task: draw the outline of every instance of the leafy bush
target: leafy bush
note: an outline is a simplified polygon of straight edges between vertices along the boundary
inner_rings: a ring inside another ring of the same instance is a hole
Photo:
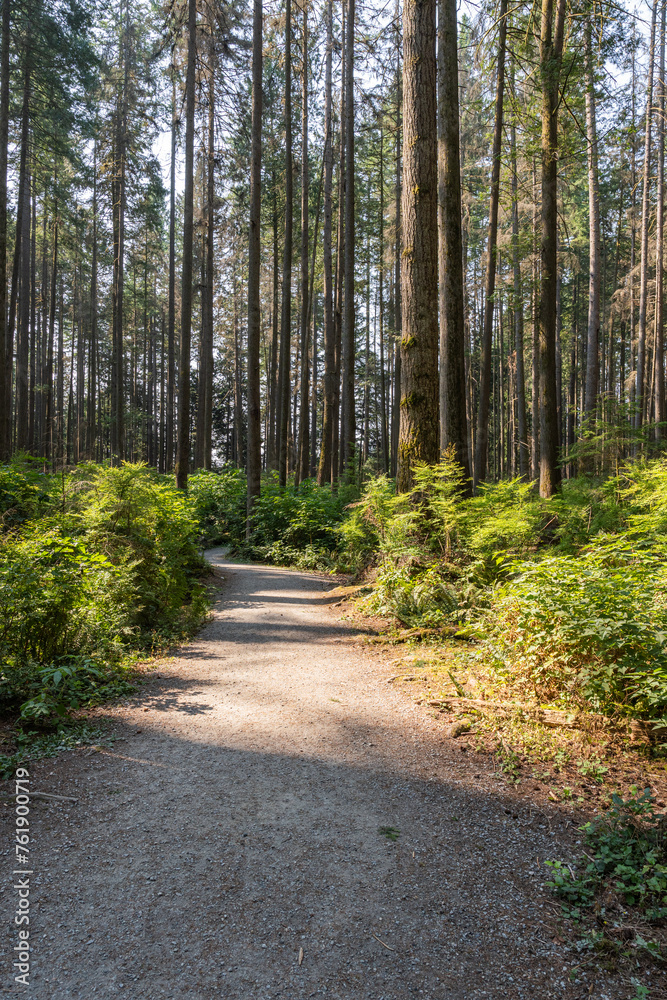
[[[87,541],[115,565],[130,568],[133,577],[136,594],[134,620],[143,629],[153,629],[172,617],[189,597],[192,589],[192,578],[204,571],[204,564],[198,549],[198,525],[194,503],[166,477],[161,477],[142,466],[126,464],[120,467],[98,469],[93,478],[90,490],[85,496],[79,516],[79,521]]]
[[[667,711],[667,576],[665,572],[665,544],[633,543],[624,535],[613,537],[601,536],[578,556],[551,555],[534,562],[516,564],[517,576],[495,590],[487,624],[488,632],[499,656],[510,665],[514,679],[522,682],[542,701],[554,699],[587,706],[603,712],[645,713],[655,717]]]
[[[34,530],[28,537],[9,537],[0,546],[0,648],[5,663],[48,662],[64,653],[97,652],[108,656],[121,637],[130,635],[131,604],[133,595],[127,571],[113,566],[107,557],[95,551],[83,540],[60,535],[52,531],[45,536]]]
[[[126,651],[165,643],[181,637],[201,621],[206,608],[205,594],[197,579],[204,567],[198,548],[199,526],[194,502],[168,480],[141,466],[128,464],[114,468],[85,465],[68,475],[52,477],[35,486],[28,475],[11,467],[0,470],[0,483],[5,483],[5,496],[23,497],[22,518],[13,517],[13,530],[0,537],[0,703],[7,707],[23,702],[25,717],[37,719],[81,705],[125,683],[117,671]]]
[[[241,543],[245,536],[247,482],[244,472],[230,466],[219,472],[201,471],[192,476],[189,481],[189,493],[194,501],[198,524],[206,544],[211,545],[226,543],[237,545]]]
[[[31,462],[19,456],[15,458],[10,465],[0,467],[0,528],[5,530],[16,527],[31,519],[38,517],[52,505],[56,484],[55,477],[45,474],[39,469],[34,468]]]

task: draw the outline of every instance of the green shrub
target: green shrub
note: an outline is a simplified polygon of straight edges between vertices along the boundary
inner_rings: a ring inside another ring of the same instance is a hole
[[[130,621],[133,592],[128,572],[113,565],[104,555],[94,551],[83,540],[50,533],[45,536],[35,530],[27,537],[6,539],[0,546],[0,648],[6,662],[23,663],[29,660],[44,663],[66,653],[95,652],[109,655],[121,638],[131,635]]]
[[[194,501],[175,488],[173,481],[141,466],[128,464],[113,469],[87,464],[68,474],[34,483],[34,474],[8,467],[0,469],[0,483],[13,504],[12,530],[0,537],[0,704],[11,708],[23,702],[25,718],[40,719],[120,691],[124,682],[118,666],[128,651],[168,644],[188,633],[202,620],[208,603],[197,578],[205,567],[198,550],[199,528]],[[21,517],[17,500],[22,498]]]
[[[17,456],[10,465],[0,466],[0,530],[12,529],[43,514],[53,505],[56,486],[55,477],[45,474],[30,461]]]
[[[246,505],[247,482],[245,474],[240,470],[230,467],[219,472],[201,471],[189,478],[189,494],[194,501],[199,528],[207,545],[226,543],[236,546],[242,543],[245,537]]]
[[[96,469],[90,488],[83,496],[77,521],[88,545],[107,557],[114,566],[126,568],[132,574],[135,590],[133,621],[143,630],[152,630],[169,620],[190,597],[193,587],[193,578],[205,569],[198,547],[199,528],[194,502],[175,486],[171,478],[159,476],[142,466],[126,463],[120,467]]]
[[[518,575],[495,590],[487,623],[488,633],[498,655],[511,670],[513,678],[531,690],[540,701],[559,700],[605,712],[640,713],[659,718],[667,709],[667,576],[665,570],[665,545],[646,541],[641,545],[624,536],[600,537],[578,556],[551,555],[535,561],[515,565]]]

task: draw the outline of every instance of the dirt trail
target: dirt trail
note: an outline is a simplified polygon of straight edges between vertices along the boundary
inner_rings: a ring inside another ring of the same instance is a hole
[[[552,902],[543,892],[541,862],[567,850],[545,816],[516,812],[490,765],[466,753],[415,705],[385,682],[392,669],[356,641],[354,625],[339,621],[327,578],[269,567],[227,565],[220,550],[208,554],[227,580],[210,625],[128,703],[113,710],[118,738],[112,749],[68,754],[34,765],[32,789],[79,796],[75,806],[33,801],[33,972],[29,996],[43,1000],[103,997],[256,1000],[326,997],[356,1000],[527,998],[627,997],[619,981],[566,980],[574,959],[553,937]],[[7,869],[11,868],[11,810],[7,808],[3,834]],[[5,879],[6,914],[15,906],[9,873]],[[3,991],[13,992],[9,960],[5,962]],[[16,939],[6,920],[7,957]],[[382,827],[401,831],[394,842],[380,831]]]

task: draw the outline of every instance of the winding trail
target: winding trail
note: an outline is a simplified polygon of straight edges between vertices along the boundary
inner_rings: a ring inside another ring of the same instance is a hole
[[[117,740],[110,749],[80,751],[33,765],[32,788],[79,797],[74,805],[33,801],[33,971],[29,997],[44,1000],[110,998],[195,1000],[295,1000],[322,996],[352,1000],[523,998],[626,997],[619,982],[568,981],[573,959],[554,938],[553,903],[544,893],[542,861],[568,849],[546,815],[520,811],[488,761],[461,750],[425,712],[386,682],[392,667],[358,641],[353,624],[339,620],[329,578],[275,568],[228,564],[218,549],[207,554],[225,580],[212,620],[192,643],[149,678],[134,699],[111,710]],[[11,810],[4,812],[5,864],[11,867]],[[13,912],[10,874],[5,880],[6,912]],[[9,959],[5,965],[3,992],[13,992]],[[6,920],[7,956],[15,940]],[[380,831],[383,827],[399,832],[394,841]]]

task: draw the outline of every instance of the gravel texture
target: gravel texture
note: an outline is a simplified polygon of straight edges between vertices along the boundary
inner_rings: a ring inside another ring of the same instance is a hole
[[[258,1000],[326,997],[350,1000],[435,1000],[583,998],[618,1000],[632,996],[619,978],[589,971],[573,983],[567,978],[577,959],[556,936],[553,901],[542,887],[544,858],[569,857],[574,844],[558,815],[516,801],[488,760],[468,751],[386,680],[392,671],[380,654],[363,646],[352,623],[340,620],[329,578],[281,569],[225,563],[222,550],[207,553],[226,580],[212,619],[198,637],[144,684],[135,699],[112,710],[116,740],[112,748],[71,753],[32,766],[31,789],[78,797],[76,804],[32,801],[32,970],[30,990],[14,986],[8,958],[1,989],[43,999],[128,997],[132,1000]],[[13,914],[15,899],[11,889],[13,805],[4,805],[5,913]],[[6,957],[16,941],[10,918],[5,921]]]

